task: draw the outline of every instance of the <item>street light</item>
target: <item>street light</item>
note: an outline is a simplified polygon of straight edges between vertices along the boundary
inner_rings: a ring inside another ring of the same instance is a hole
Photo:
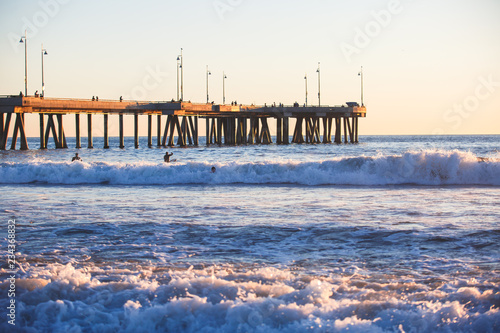
[[[364,106],[364,102],[363,98],[364,100],[363,89],[363,66],[361,66],[361,70],[358,74],[359,77],[360,75],[361,81],[361,105]]]
[[[227,78],[227,77],[223,71],[223,105],[225,105],[225,81]]]
[[[41,97],[44,97],[45,95],[44,75],[44,56],[47,55],[48,55],[47,50],[43,48],[43,43],[41,46],[41,56],[42,74],[42,90]]]
[[[306,73],[304,78],[305,80],[305,106],[307,106],[308,102],[308,86],[307,77],[307,73]]]
[[[318,67],[317,71],[318,75],[318,101],[320,107],[321,105],[321,95],[320,78],[320,62],[318,62]]]
[[[181,48],[181,52],[180,56],[178,56],[177,60],[180,61],[181,78],[180,91],[180,100],[182,101],[184,100],[183,95],[183,72],[184,68],[183,63],[183,48]]]
[[[25,35],[20,39],[20,43],[24,43],[23,42],[24,39],[25,49],[25,96],[29,95],[28,94],[27,83],[27,30],[25,30]]]
[[[178,56],[177,59],[177,101],[179,101],[179,69],[182,68],[180,61],[181,61],[181,56]]]
[[[211,75],[211,72],[210,72],[207,64],[206,79],[207,95],[207,105],[209,102],[209,75]]]

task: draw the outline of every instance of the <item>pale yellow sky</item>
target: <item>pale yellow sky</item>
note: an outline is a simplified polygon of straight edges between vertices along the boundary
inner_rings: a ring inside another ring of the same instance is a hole
[[[453,0],[431,1],[427,0],[291,1],[231,1],[227,0],[170,2],[148,0],[140,2],[55,0],[38,1],[6,2],[0,3],[0,43],[2,50],[0,65],[0,94],[15,94],[24,89],[24,49],[18,38],[28,29],[28,89],[30,94],[41,89],[41,43],[48,50],[45,65],[46,97],[62,97],[116,99],[122,96],[142,100],[169,100],[176,97],[176,59],[182,46],[185,60],[185,99],[203,103],[206,99],[206,66],[210,65],[210,99],[222,103],[222,72],[227,73],[226,88],[227,100],[251,104],[304,102],[304,74],[308,75],[310,105],[317,102],[317,63],[321,61],[321,86],[322,104],[336,105],[360,99],[359,69],[363,65],[365,76],[365,101],[369,117],[360,121],[361,134],[500,134],[500,46],[498,42],[500,3],[496,0]],[[38,136],[38,117],[27,117],[28,135]],[[65,122],[68,137],[73,135],[74,118],[67,116]],[[140,134],[147,134],[145,117]],[[127,135],[132,135],[131,123],[128,123]]]

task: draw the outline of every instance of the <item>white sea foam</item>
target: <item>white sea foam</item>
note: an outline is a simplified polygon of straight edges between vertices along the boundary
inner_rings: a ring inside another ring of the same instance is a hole
[[[500,158],[481,159],[469,152],[428,150],[408,152],[401,155],[380,155],[373,157],[345,157],[317,162],[302,162],[292,161],[284,162],[266,161],[257,163],[247,162],[216,163],[217,172],[211,173],[212,164],[201,162],[162,164],[145,162],[125,163],[89,162],[90,163],[48,162],[34,161],[27,163],[6,162],[0,164],[0,183],[7,184],[37,183],[58,184],[88,184],[143,185],[204,184],[289,184],[312,185],[390,185],[405,184],[428,185],[500,185]]]
[[[72,332],[89,331],[112,332],[345,332],[496,332],[500,329],[499,290],[495,283],[457,280],[442,284],[415,281],[408,277],[385,276],[376,278],[365,275],[323,276],[323,277],[294,274],[288,271],[270,267],[241,269],[228,264],[218,267],[160,270],[156,267],[138,266],[120,270],[91,266],[77,268],[73,265],[50,264],[44,267],[25,265],[26,274],[17,280],[18,327],[37,332]],[[0,329],[7,328],[4,320]],[[4,298],[0,303],[4,307],[6,303]],[[0,287],[5,290],[5,282]]]

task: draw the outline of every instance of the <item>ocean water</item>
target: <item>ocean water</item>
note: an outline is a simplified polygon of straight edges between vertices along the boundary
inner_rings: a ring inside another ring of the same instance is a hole
[[[275,145],[223,147],[169,148],[177,162],[169,164],[162,163],[166,149],[148,148],[143,137],[140,149],[101,149],[103,141],[94,140],[94,149],[37,150],[37,139],[30,139],[31,151],[0,151],[0,205],[2,270],[0,306],[0,332],[500,332],[500,136],[360,136],[361,144]],[[9,305],[8,220],[16,220],[16,326],[8,324],[7,309]],[[69,163],[76,151],[84,161]],[[118,145],[116,138],[111,138],[111,147]],[[130,137],[125,146],[133,147]]]

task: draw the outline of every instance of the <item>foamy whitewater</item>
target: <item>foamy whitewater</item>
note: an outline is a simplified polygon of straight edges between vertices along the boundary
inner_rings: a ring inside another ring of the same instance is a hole
[[[308,145],[223,147],[171,148],[177,163],[163,164],[164,148],[147,148],[143,139],[140,149],[100,149],[102,142],[94,141],[95,149],[39,150],[36,138],[29,141],[32,151],[0,151],[0,202],[2,270],[0,306],[0,332],[500,332],[500,136],[364,136],[358,145]],[[16,327],[8,324],[7,221],[16,219],[17,262],[16,293]],[[84,161],[69,162],[76,151]]]

